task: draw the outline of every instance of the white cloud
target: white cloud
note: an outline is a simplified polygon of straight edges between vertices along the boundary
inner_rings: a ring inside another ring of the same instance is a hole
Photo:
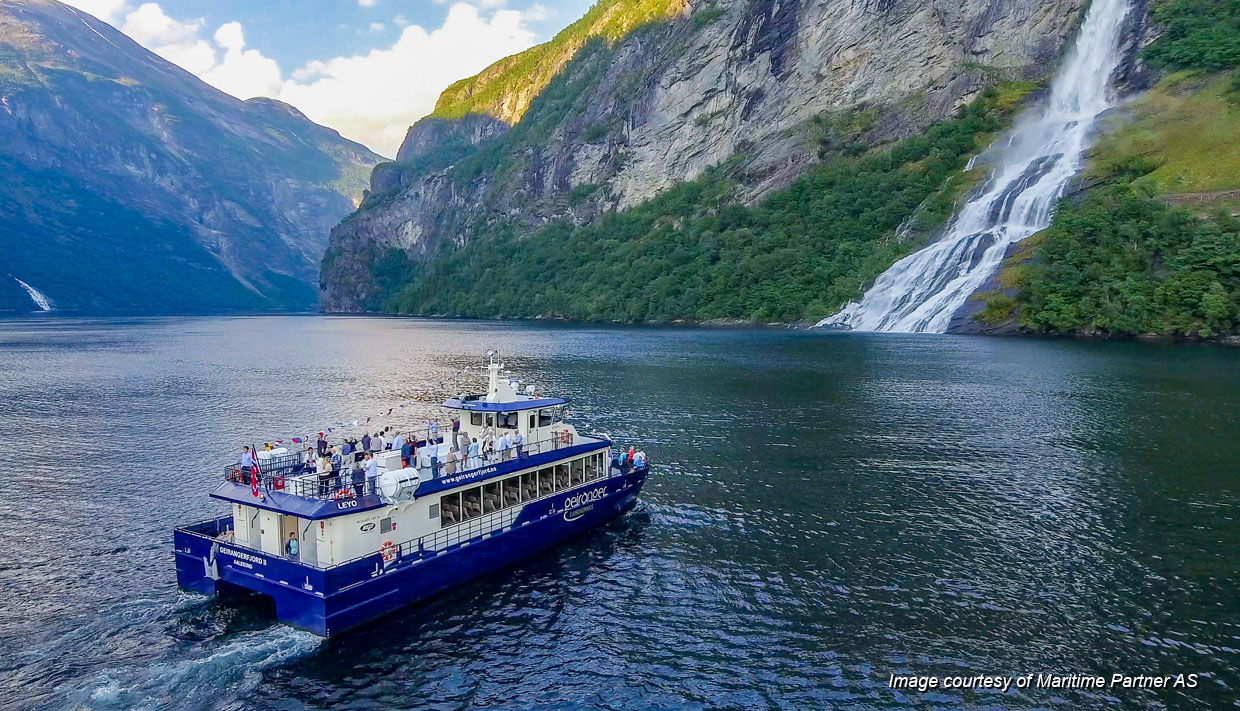
[[[125,16],[121,31],[162,57],[196,74],[200,74],[209,70],[216,64],[216,55],[214,50],[206,41],[199,38],[198,34],[205,22],[201,19],[179,22],[166,15],[157,3],[145,3]]]
[[[526,9],[523,13],[523,18],[528,22],[535,23],[545,21],[555,14],[552,9],[540,3],[535,2]]]
[[[274,97],[296,106],[312,120],[331,127],[385,155],[393,157],[409,126],[432,110],[440,92],[454,81],[473,75],[499,59],[531,47],[537,36],[526,24],[544,19],[549,11],[537,2],[524,12],[502,8],[506,0],[475,0],[474,4],[455,2],[440,27],[429,31],[397,15],[391,22],[402,30],[394,44],[359,55],[332,57],[307,63],[286,76],[277,62],[256,49],[246,47],[243,25],[233,21],[220,26],[209,38],[203,19],[177,20],[168,16],[156,2],[147,2],[132,10],[121,0],[72,0],[75,6],[121,27],[125,33],[154,52],[192,72],[211,85],[244,100],[258,96]],[[367,23],[373,33],[386,28],[380,23]],[[378,0],[358,0],[361,6],[373,6]]]
[[[533,46],[535,37],[518,11],[501,10],[485,15],[475,6],[459,3],[452,6],[443,25],[430,33],[415,24],[406,27],[391,48],[373,50],[367,54],[312,62],[295,71],[282,88],[278,98],[298,107],[311,119],[339,130],[343,135],[361,141],[382,154],[393,156],[409,125],[432,110],[440,92],[454,81],[475,74],[498,59]]]
[[[114,25],[120,20],[126,7],[125,0],[66,0],[67,4],[86,12],[99,19]]]
[[[261,96],[273,97],[278,95],[282,82],[281,71],[276,61],[263,55],[259,50],[245,49],[244,34],[241,23],[231,22],[220,26],[214,36],[215,41],[223,50],[223,58],[210,69],[199,73],[200,78],[218,88],[239,98],[245,99]]]
[[[359,6],[364,7],[373,7],[377,5],[377,0],[358,0]]]

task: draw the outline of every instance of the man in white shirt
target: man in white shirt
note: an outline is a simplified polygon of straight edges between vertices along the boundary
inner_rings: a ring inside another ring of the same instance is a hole
[[[520,458],[524,456],[523,448],[524,442],[523,436],[518,430],[513,436],[513,445],[516,451],[517,458]]]
[[[254,466],[254,457],[248,446],[245,446],[242,453],[239,458],[238,463],[239,467],[245,470],[248,470]]]
[[[429,438],[428,443],[438,440],[439,436],[439,426],[437,421],[432,421],[428,423],[428,428]]]
[[[508,457],[509,441],[508,435],[504,434],[498,439],[497,447],[500,461],[506,461]]]
[[[399,450],[403,446],[405,438],[402,432],[397,431],[391,445],[391,449],[395,450]]]
[[[369,485],[370,481],[378,476],[377,466],[377,462],[373,457],[373,453],[366,453],[365,458],[365,476]]]

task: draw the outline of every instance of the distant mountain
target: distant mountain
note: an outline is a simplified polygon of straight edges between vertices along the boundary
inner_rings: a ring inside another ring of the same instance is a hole
[[[58,309],[92,311],[192,312],[247,310],[302,310],[315,306],[319,262],[331,227],[358,205],[371,168],[381,157],[308,119],[291,106],[269,99],[239,100],[213,88],[90,15],[52,0],[0,1],[0,281],[0,310],[38,310],[32,288]]]

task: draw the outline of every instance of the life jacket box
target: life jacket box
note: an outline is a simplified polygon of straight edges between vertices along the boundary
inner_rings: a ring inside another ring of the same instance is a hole
[[[401,453],[399,450],[385,450],[383,451],[374,453],[374,458],[379,469],[389,471],[394,471],[402,468]]]
[[[260,450],[256,453],[260,462],[265,462],[273,459],[277,459],[288,455],[288,449],[281,447],[268,451],[266,450]]]

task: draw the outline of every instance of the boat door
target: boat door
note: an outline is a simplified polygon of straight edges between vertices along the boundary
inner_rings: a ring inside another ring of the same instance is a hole
[[[259,537],[260,549],[265,553],[278,556],[282,554],[283,550],[281,539],[282,528],[280,519],[283,517],[279,513],[265,510],[260,510],[259,519],[260,536]]]
[[[289,539],[290,534],[295,534],[298,540],[299,556],[300,561],[312,565],[317,562],[317,538],[313,529],[317,527],[313,521],[302,519],[289,515],[282,516],[281,553],[284,554],[284,546]]]

